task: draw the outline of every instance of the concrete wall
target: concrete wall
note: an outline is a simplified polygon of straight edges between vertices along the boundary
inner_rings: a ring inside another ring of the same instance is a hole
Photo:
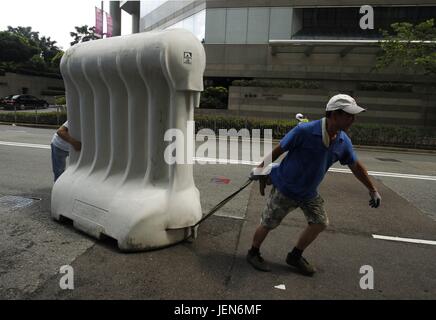
[[[357,103],[369,111],[358,115],[358,121],[364,123],[370,123],[418,126],[423,126],[436,128],[436,87],[414,86],[414,92],[408,93],[369,91],[356,90],[354,85],[345,83],[336,85],[337,90],[332,88],[318,89],[265,88],[257,87],[241,87],[231,86],[229,92],[229,110],[231,114],[243,116],[255,116],[281,119],[285,118],[294,119],[296,113],[302,113],[312,119],[317,119],[323,117],[325,113],[325,106],[330,97],[338,93],[351,93],[356,99]]]
[[[244,77],[267,78],[277,78],[325,80],[394,81],[425,82],[433,80],[425,78],[419,70],[407,72],[400,72],[394,67],[378,71],[374,70],[378,48],[363,47],[354,49],[342,57],[340,53],[341,48],[325,46],[316,48],[308,56],[304,52],[304,45],[290,49],[294,52],[280,52],[273,54],[269,45],[256,44],[247,45],[205,44],[207,62],[205,76],[210,77]]]
[[[50,104],[54,104],[55,98],[51,95],[44,95],[43,92],[48,91],[52,92],[53,95],[56,94],[62,95],[60,88],[64,88],[64,83],[62,79],[57,79],[35,76],[24,75],[13,73],[7,73],[3,76],[0,75],[0,97],[15,94],[23,94],[23,88],[28,88],[26,94],[29,94],[45,100]]]

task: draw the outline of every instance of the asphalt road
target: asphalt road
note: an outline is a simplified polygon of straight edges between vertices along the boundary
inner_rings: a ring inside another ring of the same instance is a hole
[[[436,245],[373,239],[372,234],[436,241],[436,181],[427,176],[434,176],[436,171],[436,154],[357,150],[358,157],[363,161],[369,171],[390,173],[391,177],[373,176],[383,196],[382,208],[375,210],[367,208],[367,191],[348,173],[330,172],[321,186],[321,193],[325,199],[332,225],[307,252],[307,257],[317,265],[319,272],[315,277],[308,279],[289,271],[283,260],[304,225],[304,220],[298,210],[287,218],[265,243],[264,257],[273,263],[273,272],[268,274],[259,273],[246,264],[245,255],[265,201],[257,192],[257,185],[250,186],[199,228],[199,238],[192,243],[186,243],[155,251],[133,254],[121,254],[111,242],[97,241],[67,225],[58,223],[50,219],[50,195],[52,184],[49,143],[54,130],[6,126],[0,126],[0,226],[0,298],[11,299],[69,298],[84,299],[130,298],[145,299],[381,299],[403,298],[436,299]],[[251,165],[196,164],[194,168],[194,177],[200,193],[204,213],[246,181]],[[373,265],[376,277],[374,290],[359,289],[359,268],[363,265]],[[61,290],[59,286],[61,265],[73,265],[75,273],[75,290]],[[30,199],[31,203],[22,203],[20,208],[10,208],[7,196],[18,196]],[[274,285],[285,284],[286,290],[274,289]],[[9,145],[5,142],[24,143],[31,145]],[[391,173],[416,176],[396,176]],[[222,183],[216,183],[219,176]]]

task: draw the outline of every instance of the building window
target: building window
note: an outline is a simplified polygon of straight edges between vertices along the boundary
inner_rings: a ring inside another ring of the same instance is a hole
[[[318,37],[335,38],[380,38],[381,34],[380,29],[389,30],[392,23],[399,22],[409,22],[414,24],[436,17],[436,6],[429,7],[419,6],[414,7],[374,7],[374,30],[362,30],[359,26],[359,21],[362,16],[359,12],[359,7],[337,8],[310,8],[296,9],[302,17],[302,27],[300,31],[295,34],[294,38],[314,38]]]
[[[205,25],[206,17],[205,19],[206,11],[207,10],[203,10],[182,20],[174,24],[169,26],[164,29],[182,28],[188,30],[194,34],[200,41],[203,41],[205,37]]]

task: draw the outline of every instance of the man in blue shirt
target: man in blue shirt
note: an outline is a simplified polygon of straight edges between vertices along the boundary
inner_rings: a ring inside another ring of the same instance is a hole
[[[370,206],[376,208],[380,205],[381,197],[369,178],[365,168],[356,157],[350,138],[345,133],[353,123],[355,115],[365,110],[357,105],[355,100],[351,96],[343,94],[338,94],[330,99],[326,107],[326,117],[320,120],[307,123],[301,123],[286,134],[279,144],[272,152],[271,161],[275,161],[283,152],[288,152],[286,156],[278,166],[273,167],[267,178],[273,186],[265,208],[262,214],[261,224],[257,228],[253,238],[252,248],[248,251],[247,260],[252,266],[261,271],[270,271],[269,266],[261,256],[259,250],[262,243],[270,231],[278,226],[286,215],[291,211],[297,208],[301,208],[305,215],[308,225],[301,235],[294,249],[287,254],[286,263],[297,268],[303,275],[312,276],[316,270],[301,254],[328,225],[328,219],[323,205],[324,201],[318,193],[318,187],[331,165],[338,161],[343,165],[348,165],[355,177],[367,187],[371,197]],[[266,159],[256,168],[252,170],[251,177],[256,180],[261,175]],[[262,183],[266,180],[260,177],[261,187],[261,194],[263,195]]]

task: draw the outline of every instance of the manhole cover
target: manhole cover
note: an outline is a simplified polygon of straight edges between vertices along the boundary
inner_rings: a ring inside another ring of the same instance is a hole
[[[0,197],[0,207],[2,208],[11,209],[15,209],[24,208],[32,205],[34,202],[42,200],[39,198],[24,197],[16,196],[2,196],[4,197]]]
[[[398,160],[397,159],[387,158],[386,158],[374,158],[381,161],[390,162],[402,162]]]

